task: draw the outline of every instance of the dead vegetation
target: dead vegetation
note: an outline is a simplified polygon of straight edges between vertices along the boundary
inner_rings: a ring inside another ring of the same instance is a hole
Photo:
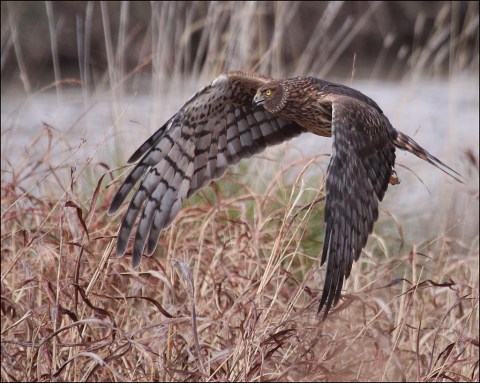
[[[383,380],[478,381],[478,243],[470,248],[448,236],[437,238],[421,249],[408,245],[392,218],[383,214],[379,226],[392,226],[397,234],[387,240],[375,235],[354,270],[341,303],[323,323],[317,313],[322,274],[314,260],[321,238],[322,191],[304,186],[300,172],[295,182],[288,185],[278,165],[277,172],[261,193],[252,190],[233,174],[202,192],[182,210],[173,227],[162,235],[157,253],[153,258],[145,258],[138,270],[132,270],[129,257],[115,259],[114,246],[119,217],[109,218],[106,213],[114,188],[104,186],[112,180],[111,172],[95,172],[99,181],[94,194],[77,194],[75,179],[60,198],[50,199],[48,195],[36,196],[13,182],[2,184],[2,381],[60,380],[69,381],[228,380],[241,381]],[[18,174],[11,179],[34,177],[34,170],[27,174]],[[304,168],[310,167],[313,160],[304,160]],[[389,250],[382,247],[386,241],[394,248]],[[63,172],[58,168],[51,173]]]

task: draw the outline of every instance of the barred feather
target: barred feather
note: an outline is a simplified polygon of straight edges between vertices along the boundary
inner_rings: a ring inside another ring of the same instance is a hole
[[[114,214],[137,183],[140,184],[122,220],[117,241],[117,256],[123,256],[127,249],[129,239],[139,215],[138,226],[136,230],[133,248],[133,265],[138,267],[146,244],[148,254],[154,253],[161,230],[169,226],[182,207],[184,201],[212,180],[221,177],[230,165],[261,151],[267,147],[300,134],[303,130],[297,124],[273,115],[262,108],[252,106],[251,101],[258,87],[271,79],[267,77],[240,72],[230,72],[219,77],[192,97],[172,118],[139,147],[131,157],[129,163],[140,159],[113,198],[108,214]]]

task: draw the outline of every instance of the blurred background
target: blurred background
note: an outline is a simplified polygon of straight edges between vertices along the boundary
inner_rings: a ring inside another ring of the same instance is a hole
[[[113,167],[123,164],[133,151],[183,105],[189,97],[224,71],[235,69],[252,70],[276,77],[308,74],[354,87],[376,100],[396,128],[410,135],[423,146],[466,177],[463,187],[422,161],[404,153],[397,154],[401,184],[388,194],[383,207],[399,214],[415,214],[431,221],[439,213],[431,209],[447,200],[451,208],[441,210],[454,220],[446,226],[475,237],[478,231],[478,210],[479,68],[479,2],[444,2],[440,1],[400,2],[254,2],[61,2],[2,2],[1,115],[2,153],[2,181],[35,164],[40,170],[46,163],[66,169],[65,186],[70,176],[69,169],[83,168],[85,162]],[[331,140],[303,135],[282,147],[267,151],[267,155],[287,162],[299,157],[330,153]],[[18,177],[29,187],[39,188],[37,178]],[[321,167],[326,169],[328,158],[322,160]],[[317,173],[315,188],[320,186]]]
[[[128,83],[133,81],[136,75],[151,74],[162,77],[196,75],[214,76],[231,68],[253,69],[276,76],[308,73],[320,77],[355,77],[385,79],[401,79],[421,70],[423,76],[448,75],[462,70],[478,71],[478,6],[476,2],[404,1],[374,2],[190,2],[60,2],[2,2],[2,87],[23,86],[27,92],[66,77],[81,78],[85,85],[95,86],[105,72],[114,70],[123,82],[129,74]]]

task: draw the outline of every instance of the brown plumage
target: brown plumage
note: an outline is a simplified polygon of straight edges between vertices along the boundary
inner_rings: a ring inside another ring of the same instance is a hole
[[[353,260],[357,260],[378,217],[378,204],[383,198],[391,178],[395,160],[395,148],[407,150],[437,167],[454,178],[457,173],[422,148],[409,137],[393,128],[385,115],[375,102],[360,92],[348,87],[307,76],[278,80],[253,73],[233,71],[220,76],[197,93],[169,120],[142,145],[137,150],[127,162],[139,161],[119,189],[110,206],[109,214],[115,213],[136,183],[141,182],[122,220],[117,243],[117,255],[124,256],[138,213],[142,211],[135,236],[133,248],[133,265],[138,267],[146,244],[148,254],[152,254],[156,247],[160,231],[168,227],[179,211],[184,201],[212,180],[221,177],[229,166],[270,146],[285,141],[305,131],[333,138],[332,154],[327,173],[325,215],[325,238],[322,252],[321,265],[327,260],[327,271],[319,311],[326,305],[324,317],[339,299],[344,279],[349,277]]]

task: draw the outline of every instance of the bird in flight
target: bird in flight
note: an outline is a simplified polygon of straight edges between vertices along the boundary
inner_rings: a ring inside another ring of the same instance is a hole
[[[386,116],[374,101],[355,89],[308,76],[277,80],[259,74],[239,71],[231,71],[221,75],[187,101],[181,109],[135,151],[127,162],[132,163],[138,161],[117,192],[110,205],[109,215],[116,212],[134,186],[141,181],[122,220],[117,239],[117,256],[123,256],[139,213],[141,213],[133,245],[133,267],[139,266],[145,247],[148,254],[154,253],[161,230],[169,226],[180,210],[184,201],[211,181],[224,175],[227,167],[264,150],[268,146],[277,144],[307,132],[332,138],[332,152],[327,172],[325,208],[324,212],[325,234],[320,264],[327,262],[326,278],[318,312],[325,306],[324,317],[339,300],[344,280],[349,277],[353,261],[358,259],[378,216],[378,206],[390,183],[398,183],[394,173],[395,149],[406,150],[440,169],[461,183],[459,174],[429,153],[408,136],[393,128]]]

